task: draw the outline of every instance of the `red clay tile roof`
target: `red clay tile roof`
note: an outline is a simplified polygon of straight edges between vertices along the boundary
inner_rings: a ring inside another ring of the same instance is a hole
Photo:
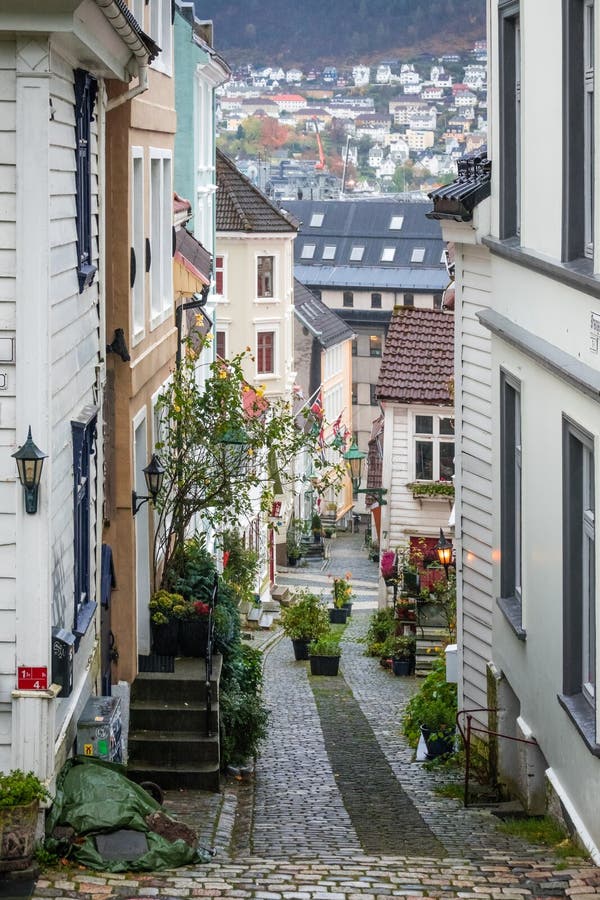
[[[454,374],[454,315],[431,309],[401,307],[394,310],[388,331],[377,388],[377,399],[401,403],[416,403],[452,406],[448,385]]]
[[[297,232],[299,224],[291,215],[283,212],[277,207],[237,169],[233,162],[217,148],[216,156],[217,193],[216,198],[216,231],[265,233],[276,232]]]

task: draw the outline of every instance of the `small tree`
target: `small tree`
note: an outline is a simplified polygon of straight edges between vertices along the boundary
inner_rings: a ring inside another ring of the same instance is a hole
[[[244,379],[243,368],[249,349],[227,361],[219,360],[211,364],[204,387],[198,385],[197,360],[198,344],[188,343],[187,351],[157,403],[161,437],[156,446],[165,470],[163,485],[156,504],[158,515],[154,546],[154,578],[156,587],[161,564],[163,584],[172,583],[179,572],[184,543],[198,516],[217,529],[237,526],[253,513],[257,498],[263,511],[270,509],[274,490],[292,489],[294,482],[294,461],[301,451],[308,452],[320,476],[323,491],[342,478],[342,463],[331,465],[325,459],[318,429],[306,427],[305,418],[294,415],[291,405],[282,399],[264,399],[264,388],[252,389]]]

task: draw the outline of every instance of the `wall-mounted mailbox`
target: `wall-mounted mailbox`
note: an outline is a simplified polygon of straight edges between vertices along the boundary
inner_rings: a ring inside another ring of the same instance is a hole
[[[55,625],[52,630],[52,682],[61,686],[60,697],[62,698],[70,696],[73,686],[73,670],[75,635]]]

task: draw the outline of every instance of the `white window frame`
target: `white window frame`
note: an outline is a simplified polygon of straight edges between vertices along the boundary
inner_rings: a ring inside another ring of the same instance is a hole
[[[323,247],[322,260],[334,260],[336,255],[337,249],[337,245],[326,245]]]
[[[430,409],[413,409],[411,419],[411,440],[410,444],[412,457],[410,470],[413,476],[411,480],[426,483],[436,482],[440,480],[440,457],[439,448],[441,444],[452,443],[456,454],[456,435],[440,435],[440,419],[455,419],[452,409],[441,413],[435,413]],[[432,479],[418,478],[416,472],[417,460],[416,443],[431,443],[433,447],[433,464]],[[428,434],[416,431],[416,421],[417,417],[433,417],[433,434]]]
[[[302,248],[301,253],[301,260],[307,259],[312,260],[314,257],[316,249],[316,243],[305,243]]]
[[[225,303],[229,302],[227,298],[227,254],[217,251],[214,256],[215,275],[214,280],[214,296],[218,303]],[[223,291],[220,295],[217,291],[216,271],[221,271],[222,275],[222,283]],[[220,269],[217,265],[218,258],[222,258],[222,265]]]
[[[313,213],[310,222],[309,227],[321,227],[323,223],[324,217],[324,213]]]
[[[262,381],[279,379],[280,375],[279,373],[280,359],[280,332],[279,325],[274,322],[266,322],[255,326],[255,366],[256,378]],[[258,368],[258,336],[262,333],[273,333],[273,373],[260,372]]]
[[[152,0],[150,7],[150,35],[160,48],[161,52],[151,64],[153,68],[169,76],[173,75],[172,66],[172,11],[171,0]]]
[[[257,303],[271,303],[279,301],[278,292],[279,255],[272,251],[265,251],[255,254],[254,275],[255,298]],[[258,296],[258,261],[263,258],[273,258],[273,268],[272,279],[273,283],[271,296]]]
[[[343,362],[342,347],[340,343],[328,348],[325,352],[325,379],[327,380],[341,373],[343,369]]]
[[[172,187],[172,155],[170,150],[151,147],[149,151],[150,160],[149,197],[151,262],[150,268],[151,330],[163,323],[173,311],[172,226],[173,228]],[[158,179],[158,201],[155,197],[156,186],[154,176],[157,162],[160,175]]]
[[[352,246],[350,254],[350,261],[356,261],[360,262],[363,258],[365,247],[362,245],[356,245]]]
[[[584,93],[584,126],[583,145],[584,179],[584,252],[585,257],[593,260],[594,250],[594,231],[595,147],[594,83],[595,75],[595,48],[596,38],[594,30],[595,14],[594,0],[584,0],[583,9],[583,21],[584,37],[583,41]]]
[[[228,327],[219,324],[215,326],[215,338],[214,343],[215,351],[215,355],[217,355],[217,344],[218,346],[217,335],[221,332],[224,336],[225,351],[224,358],[228,358],[229,354],[229,342],[230,340]]]
[[[392,215],[389,226],[389,230],[401,230],[403,226],[404,219],[404,215]]]
[[[395,258],[396,248],[394,247],[383,247],[381,253],[380,262],[393,262]]]
[[[411,259],[411,263],[421,263],[424,261],[425,253],[425,248],[420,247],[416,247],[412,249]]]
[[[130,213],[131,245],[135,253],[136,267],[135,285],[131,289],[131,342],[133,347],[145,337],[146,326],[146,307],[145,303],[146,291],[145,242],[145,196],[144,181],[145,177],[144,156],[143,147],[131,146],[131,194]],[[137,175],[141,175],[141,186],[135,176],[138,168]],[[137,192],[141,187],[141,193]]]

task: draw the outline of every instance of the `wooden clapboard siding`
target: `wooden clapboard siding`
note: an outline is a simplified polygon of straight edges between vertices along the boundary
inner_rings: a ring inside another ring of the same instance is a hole
[[[462,652],[461,692],[463,707],[487,707],[486,668],[491,657],[492,621],[492,447],[491,424],[491,359],[489,334],[479,324],[475,313],[490,303],[490,267],[488,251],[484,248],[462,244],[457,269],[458,280],[461,284],[457,354],[460,361],[460,376],[457,380],[456,404],[460,412],[458,427],[458,453],[457,532],[460,538],[462,572],[458,578],[462,604],[461,630]]]

